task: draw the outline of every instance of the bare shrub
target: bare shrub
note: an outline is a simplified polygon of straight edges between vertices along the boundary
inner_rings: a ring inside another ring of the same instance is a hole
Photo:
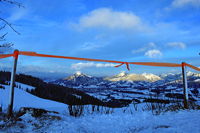
[[[164,112],[165,112],[166,106],[166,104],[164,103],[154,103],[146,102],[146,104],[142,109],[142,111],[151,111],[153,115],[158,115]]]
[[[72,116],[77,117],[84,115],[83,114],[84,109],[84,105],[68,105],[69,114]]]

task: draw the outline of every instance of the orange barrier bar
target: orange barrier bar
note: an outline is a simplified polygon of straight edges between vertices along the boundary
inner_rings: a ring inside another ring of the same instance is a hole
[[[15,54],[2,54],[4,55],[0,55],[0,58],[6,58],[11,57]]]
[[[43,57],[58,58],[69,59],[73,60],[77,60],[92,61],[104,62],[117,63],[124,63],[126,62],[118,61],[107,60],[97,59],[83,58],[76,57],[72,57],[62,56],[52,55],[40,54],[33,52],[28,52],[20,51],[19,54],[22,55],[30,56]]]
[[[200,68],[194,66],[189,64],[185,63],[185,65],[195,70],[200,71]]]
[[[181,67],[181,64],[171,63],[167,63],[153,62],[129,62],[129,64],[140,65],[150,66],[154,66],[167,67]]]
[[[125,62],[121,61],[107,60],[97,59],[83,58],[75,57],[61,56],[53,55],[39,54],[35,52],[23,51],[19,51],[19,55],[30,56],[41,57],[58,58],[66,59],[77,60],[92,61],[101,62],[118,63],[120,64],[114,67],[119,67],[125,64],[128,70],[130,70],[129,66],[130,64],[137,65],[151,66],[162,67],[182,67],[182,64],[173,63],[169,63],[153,62]],[[184,63],[184,65],[189,67],[195,70],[200,71],[200,68],[194,66],[186,63]],[[15,54],[6,54],[4,55],[0,55],[0,58],[5,58],[13,56],[15,56]]]

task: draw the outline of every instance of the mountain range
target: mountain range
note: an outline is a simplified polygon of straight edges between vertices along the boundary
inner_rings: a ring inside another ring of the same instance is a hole
[[[144,73],[142,74],[130,74],[123,72],[113,76],[107,77],[99,77],[91,76],[78,72],[74,74],[65,78],[52,81],[46,82],[38,78],[27,75],[20,74],[16,76],[16,85],[20,88],[38,97],[53,100],[64,103],[69,104],[97,104],[115,107],[120,107],[135,102],[139,103],[142,102],[163,102],[168,103],[183,100],[183,91],[182,74],[170,74],[172,73],[167,74],[157,75]],[[200,101],[200,74],[191,72],[187,72],[189,99],[195,101]],[[8,84],[10,80],[10,72],[0,72],[0,84]],[[26,85],[32,86],[31,88]]]
[[[100,77],[90,76],[86,74],[80,72],[76,72],[76,73],[72,75],[65,78],[53,81],[51,83],[57,84],[69,87],[78,88],[76,87],[88,88],[88,86],[94,87],[95,86],[97,87],[103,85],[107,85],[115,83],[117,84],[120,82],[141,82],[156,83],[154,84],[161,82],[180,82],[182,79],[182,75],[181,73],[173,74],[172,73],[166,74],[157,75],[149,73],[136,74],[132,73],[128,74],[129,73],[122,72],[116,75],[108,77]],[[199,82],[200,78],[200,74],[199,73],[189,72],[191,71],[187,72],[187,79],[195,82]]]
[[[124,72],[122,72],[114,76],[110,77],[106,77],[105,80],[112,81],[147,81],[154,82],[162,79],[158,76],[153,74],[142,73],[144,74],[128,74]]]
[[[67,87],[74,88],[83,91],[89,95],[94,97],[103,101],[124,100],[128,100],[132,101],[136,100],[138,102],[143,102],[150,97],[154,99],[158,98],[161,99],[173,100],[176,99],[183,99],[183,88],[182,75],[181,73],[173,74],[172,73],[159,75],[143,73],[144,74],[137,74],[129,73],[122,72],[116,75],[108,77],[99,77],[91,76],[78,72],[66,78],[56,80],[50,83],[61,85]],[[187,74],[188,83],[189,91],[189,95],[190,99],[195,100],[200,99],[199,93],[200,91],[200,74],[188,71]]]

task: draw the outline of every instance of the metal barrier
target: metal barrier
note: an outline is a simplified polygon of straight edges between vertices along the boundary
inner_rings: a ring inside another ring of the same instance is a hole
[[[3,58],[14,57],[14,62],[11,76],[10,93],[10,98],[8,108],[8,116],[11,117],[12,115],[13,106],[14,94],[14,88],[16,71],[18,58],[19,55],[28,56],[43,57],[54,58],[58,58],[74,60],[94,61],[99,62],[103,62],[114,63],[119,64],[114,67],[119,67],[123,65],[126,65],[127,69],[130,70],[130,64],[133,65],[142,65],[147,66],[166,67],[181,67],[182,69],[183,83],[184,103],[184,108],[188,109],[188,92],[187,79],[186,70],[186,66],[198,71],[200,71],[200,68],[194,66],[190,64],[183,62],[181,64],[171,63],[153,62],[129,62],[110,60],[97,59],[85,58],[73,57],[63,56],[51,55],[43,54],[39,54],[35,52],[20,51],[16,50],[15,50],[13,54],[4,54],[0,55],[0,58]]]

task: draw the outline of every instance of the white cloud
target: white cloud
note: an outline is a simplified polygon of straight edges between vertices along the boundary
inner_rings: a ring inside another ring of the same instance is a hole
[[[98,68],[105,67],[103,68],[108,67],[112,67],[116,66],[116,64],[108,63],[99,63],[89,62],[85,63],[81,62],[79,63],[73,64],[72,63],[71,68],[76,70],[80,70],[84,68],[96,67]]]
[[[79,50],[83,50],[84,51],[88,50],[92,50],[100,48],[105,46],[106,45],[102,45],[96,44],[92,42],[85,42],[84,44],[80,46]]]
[[[155,43],[151,42],[150,43],[141,48],[134,50],[132,50],[132,53],[135,54],[142,53],[150,49],[155,48],[157,47]]]
[[[161,51],[156,49],[151,49],[153,50],[148,50],[145,54],[145,56],[148,56],[150,58],[158,58],[162,56],[163,55]]]
[[[167,44],[167,45],[171,47],[185,49],[186,48],[186,44],[181,42],[171,42]]]
[[[10,21],[17,21],[23,18],[27,15],[29,11],[25,8],[20,8],[15,10],[14,10],[10,17],[6,19],[8,19]]]
[[[131,12],[113,11],[112,9],[106,8],[100,8],[95,10],[94,10],[88,13],[88,14],[81,17],[78,24],[75,25],[79,27],[80,28],[88,28],[99,27],[103,27],[111,29],[134,29],[138,30],[142,28],[143,27],[141,21],[141,19],[133,13]]]
[[[200,0],[175,0],[173,1],[171,6],[177,8],[181,7],[188,6],[188,5],[196,7],[200,7]]]

